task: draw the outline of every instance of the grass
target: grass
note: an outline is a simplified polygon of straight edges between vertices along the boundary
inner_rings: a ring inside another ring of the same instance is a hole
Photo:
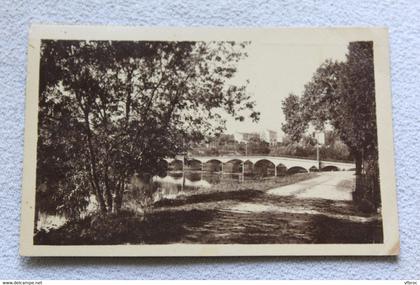
[[[267,201],[270,197],[261,191],[249,190],[244,190],[231,195],[235,192],[219,192],[211,194],[204,194],[188,197],[184,204],[175,199],[173,204],[159,205],[156,210],[144,217],[131,212],[124,212],[119,215],[93,215],[78,221],[70,221],[61,228],[48,232],[39,232],[34,239],[34,244],[41,245],[97,245],[130,244],[206,243],[210,244],[249,244],[334,243],[382,243],[382,229],[380,221],[375,221],[367,223],[358,223],[343,219],[335,219],[324,215],[302,214],[283,212],[254,212],[250,213],[230,211],[221,207],[214,207],[218,200],[232,205],[243,202]],[[274,205],[287,205],[292,208],[300,205],[303,201],[286,196],[283,200],[271,201]],[[325,212],[340,211],[340,207],[345,205],[312,205],[316,207],[321,206]]]
[[[308,173],[300,173],[279,177],[273,177],[259,178],[250,180],[246,180],[241,183],[233,182],[223,182],[213,185],[208,188],[202,188],[196,191],[192,192],[186,193],[186,195],[193,195],[209,193],[220,192],[230,192],[246,190],[250,190],[265,191],[274,188],[296,183],[305,180],[311,179],[316,177],[320,174],[313,172]]]
[[[318,173],[307,173],[283,177],[267,178],[256,181],[248,181],[238,184],[223,182],[208,189],[204,189],[173,199],[160,200],[153,205],[153,210],[142,216],[131,211],[124,211],[118,215],[112,214],[94,214],[83,219],[68,222],[60,228],[46,232],[38,232],[34,238],[34,245],[91,245],[193,243],[233,244],[316,243],[378,243],[383,242],[381,220],[364,223],[356,222],[349,219],[335,218],[335,216],[358,215],[351,201],[339,201],[300,199],[290,196],[284,197],[265,194],[266,190],[295,183],[315,177]],[[243,203],[252,203],[258,205],[270,205],[277,209],[306,209],[310,211],[306,213],[271,211],[240,212],[229,210]],[[322,214],[312,214],[311,210]]]
[[[192,205],[200,203],[207,203],[229,201],[236,201],[241,202],[254,200],[268,190],[271,189],[296,183],[302,181],[310,179],[318,176],[318,173],[300,173],[281,177],[272,177],[250,180],[246,180],[242,183],[232,182],[222,182],[214,185],[209,188],[201,188],[193,192],[188,192],[173,199],[163,199],[154,203],[154,208],[169,207]]]

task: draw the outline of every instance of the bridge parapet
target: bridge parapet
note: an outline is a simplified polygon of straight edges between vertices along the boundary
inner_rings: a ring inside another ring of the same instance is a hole
[[[195,160],[203,164],[207,163],[211,161],[217,161],[223,164],[225,163],[237,161],[241,163],[251,162],[254,165],[259,162],[263,161],[267,161],[273,164],[276,168],[282,165],[287,168],[298,167],[304,168],[308,171],[315,167],[317,170],[319,167],[317,160],[285,157],[263,156],[190,156],[186,158],[189,160]],[[329,161],[321,161],[321,169],[327,167],[333,167],[339,170],[350,170],[355,168],[354,163],[337,162]],[[170,163],[175,160],[182,160],[183,162],[184,156],[178,156],[172,159],[166,159],[166,161]]]

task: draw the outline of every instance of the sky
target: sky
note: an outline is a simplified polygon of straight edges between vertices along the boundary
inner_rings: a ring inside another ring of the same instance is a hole
[[[291,93],[301,95],[304,89],[304,85],[311,80],[313,74],[320,65],[327,59],[344,61],[347,50],[347,43],[328,44],[322,45],[308,44],[304,45],[269,43],[260,43],[252,42],[247,48],[248,57],[238,64],[238,72],[234,79],[239,82],[246,79],[251,80],[247,90],[253,97],[256,102],[256,110],[262,113],[258,123],[254,123],[248,118],[243,122],[239,122],[226,115],[226,133],[247,132],[260,132],[266,129],[277,131],[279,139],[283,136],[281,129],[281,125],[284,121],[284,116],[281,107],[281,102]]]

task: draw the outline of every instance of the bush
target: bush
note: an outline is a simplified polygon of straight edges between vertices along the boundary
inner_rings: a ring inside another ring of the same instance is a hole
[[[143,234],[142,225],[144,220],[144,216],[138,215],[131,211],[120,211],[118,214],[114,213],[106,213],[106,214],[98,212],[82,219],[68,221],[64,226],[57,229],[52,230],[48,232],[44,230],[37,232],[34,237],[34,244],[54,245],[67,244],[117,244],[126,243],[136,239]]]

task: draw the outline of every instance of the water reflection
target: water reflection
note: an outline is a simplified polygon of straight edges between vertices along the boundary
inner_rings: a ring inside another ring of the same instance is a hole
[[[156,176],[153,180],[157,187],[155,194],[154,201],[157,201],[163,199],[173,199],[179,196],[197,192],[201,189],[207,189],[214,185],[224,182],[235,182],[240,183],[243,179],[242,174],[219,173],[199,171],[188,171],[184,172],[168,172],[166,176],[162,177]]]
[[[194,193],[204,189],[208,189],[212,186],[223,182],[235,183],[239,183],[245,179],[250,179],[249,176],[243,176],[242,174],[209,172],[201,171],[176,171],[174,172],[168,172],[166,176],[162,177],[156,176],[152,179],[152,184],[147,185],[135,179],[131,179],[129,187],[129,191],[124,194],[124,207],[141,213],[145,204],[145,200],[149,200],[153,203],[163,199],[172,199]],[[48,231],[51,229],[62,227],[68,219],[64,216],[57,213],[47,213],[39,212],[36,227],[38,231],[42,229]],[[81,214],[81,218],[97,210],[98,206],[95,196],[91,195],[87,209]]]
[[[58,212],[54,213],[49,213],[41,211],[37,211],[37,219],[35,227],[37,231],[44,230],[48,232],[49,230],[58,228],[64,225],[69,219],[63,214]],[[97,211],[99,208],[95,195],[91,194],[88,198],[88,204],[85,210],[80,214],[80,218],[83,218],[92,213]]]
[[[185,172],[168,172],[166,176],[162,177],[156,176],[153,180],[159,183],[169,183],[187,186],[196,187],[210,187],[221,182],[242,182],[242,175],[233,173],[219,173],[199,171],[187,171]]]
[[[36,224],[36,229],[37,231],[44,230],[48,232],[51,228],[52,229],[58,228],[65,224],[67,220],[63,215],[57,214],[51,214],[40,212],[38,214],[38,220]]]

